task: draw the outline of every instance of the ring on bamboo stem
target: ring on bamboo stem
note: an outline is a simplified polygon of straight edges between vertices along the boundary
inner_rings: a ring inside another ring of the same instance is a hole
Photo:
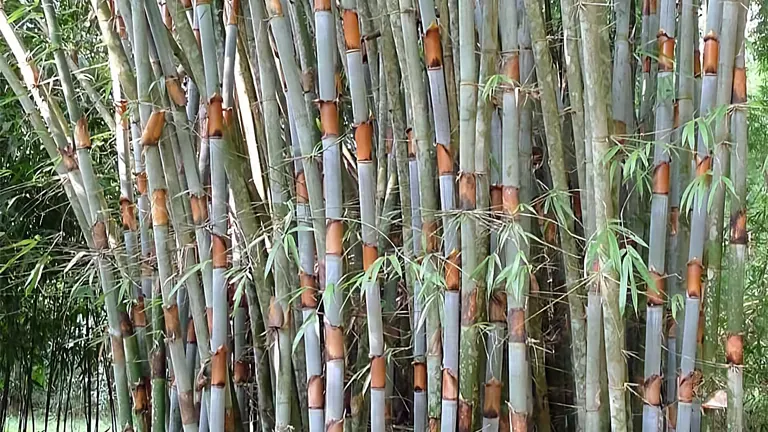
[[[144,297],[140,295],[137,300],[136,304],[131,307],[132,320],[135,327],[146,327],[147,323],[146,317]]]
[[[384,389],[386,382],[386,357],[379,355],[381,356],[375,356],[371,358],[371,389]]]
[[[147,393],[144,384],[138,383],[133,392],[134,412],[138,413],[142,413],[146,411],[148,407]]]
[[[743,365],[743,336],[740,334],[735,334],[731,333],[727,335],[726,344],[726,358],[729,365],[735,365],[739,366]]]
[[[228,24],[231,25],[237,25],[237,16],[239,12],[239,0],[231,0],[227,2],[229,6],[229,17]]]
[[[445,367],[442,371],[442,400],[454,401],[458,399],[458,380],[453,371]]]
[[[358,162],[370,162],[372,159],[372,149],[373,127],[371,122],[367,121],[356,126],[354,134],[355,143],[357,144],[357,156]]]
[[[436,151],[437,155],[437,163],[439,174],[440,176],[453,174],[453,160],[450,151],[450,149],[447,143],[437,143],[437,147]]]
[[[74,156],[74,152],[71,146],[69,145],[65,148],[59,148],[58,151],[61,157],[63,165],[68,172],[73,171],[78,169],[78,164],[76,159]]]
[[[519,66],[520,62],[518,53],[515,53],[508,56],[504,64],[504,75],[515,83],[520,83],[520,75]]]
[[[678,401],[685,403],[691,403],[693,400],[695,389],[694,387],[698,386],[696,377],[697,371],[691,371],[688,375],[678,378]]]
[[[458,405],[458,432],[472,432],[473,416],[473,405],[468,401],[463,400],[465,399],[460,399]]]
[[[669,214],[669,235],[672,236],[677,235],[679,227],[679,207],[671,207]]]
[[[694,65],[693,63],[694,77],[696,78],[700,78],[701,76],[701,53],[697,47],[694,51]]]
[[[673,316],[670,314],[668,317],[668,330],[667,332],[668,338],[672,339],[676,339],[677,324]]]
[[[478,312],[478,299],[479,291],[476,286],[471,291],[462,293],[462,297],[461,301],[462,309],[461,324],[464,326],[470,326],[476,323]]]
[[[121,334],[124,339],[134,334],[134,329],[130,319],[128,313],[123,311],[119,313],[119,323]]]
[[[702,158],[697,154],[696,157],[696,177],[704,175],[711,177],[710,169],[711,167],[711,156],[708,154]],[[710,182],[707,180],[707,184]]]
[[[502,203],[505,214],[516,218],[518,217],[519,197],[519,188],[512,186],[503,186],[503,192]]]
[[[652,287],[648,287],[647,292],[646,290],[647,301],[649,305],[659,306],[664,304],[665,292],[665,278],[660,274],[654,271],[650,271],[650,275],[653,282],[654,283]]]
[[[694,259],[687,264],[687,295],[692,298],[701,298],[701,279],[703,270],[701,262],[697,259]]]
[[[296,189],[297,203],[304,204],[308,203],[308,192],[307,188],[305,175],[303,171],[296,174],[296,178],[295,183]]]
[[[527,414],[525,413],[511,412],[510,417],[511,415],[511,430],[515,432],[521,431],[522,432],[528,430],[528,421]]]
[[[338,220],[329,220],[327,224],[326,239],[326,254],[341,256],[343,251],[343,223]]]
[[[669,162],[664,161],[659,163],[654,169],[653,182],[653,194],[667,195],[669,193],[670,185],[670,171]]]
[[[427,388],[427,369],[426,364],[422,361],[415,361],[413,364],[413,387],[415,392],[425,391]]]
[[[426,254],[432,253],[439,250],[439,245],[440,239],[437,232],[438,230],[438,222],[434,220],[430,220],[432,221],[427,221],[422,224],[422,234],[423,232],[426,248]]]
[[[524,309],[520,308],[515,308],[508,311],[508,320],[509,342],[512,343],[526,343],[526,332],[525,328],[526,314]]]
[[[227,352],[226,347],[222,344],[215,352],[212,356],[211,365],[211,386],[222,388],[225,386],[227,378]]]
[[[486,418],[498,418],[500,414],[501,400],[501,395],[502,383],[494,377],[484,384],[483,416]]]
[[[324,384],[322,376],[318,375],[314,375],[309,377],[307,389],[308,389],[308,407],[311,409],[322,409],[324,405]]]
[[[209,138],[218,138],[222,137],[223,131],[223,114],[222,105],[223,101],[221,96],[217,93],[216,93],[210,98],[207,112],[208,114],[208,119],[207,130]]]
[[[504,323],[506,322],[507,301],[507,297],[505,291],[497,290],[493,295],[490,300],[489,311],[489,322]]]
[[[658,63],[660,72],[672,72],[674,69],[674,59],[675,39],[671,37],[663,29],[658,31],[657,37],[659,48],[659,59]]]
[[[152,208],[151,206],[152,220],[153,224],[160,226],[168,226],[168,214],[166,202],[167,193],[165,189],[155,189],[152,194]]]
[[[96,221],[92,228],[92,235],[95,249],[99,251],[104,251],[109,248],[107,232],[106,228],[106,224],[102,221]]]
[[[273,295],[270,300],[268,311],[268,327],[272,329],[279,329],[283,327],[285,323],[285,314],[282,306]]]
[[[705,75],[713,75],[717,74],[718,67],[719,45],[719,41],[716,33],[712,30],[704,36],[704,42],[703,67]]]
[[[249,363],[245,361],[241,360],[236,360],[234,367],[234,373],[233,380],[235,384],[241,385],[247,383],[250,375]]]
[[[476,182],[475,173],[465,172],[461,172],[459,176],[459,197],[460,205],[462,210],[474,210],[476,207]]]
[[[88,131],[87,120],[84,114],[76,123],[75,132],[76,144],[78,149],[91,149],[91,141],[90,136]]]
[[[450,253],[446,260],[445,267],[446,290],[451,291],[458,291],[460,288],[460,276],[461,272],[460,261],[460,256],[458,251],[455,250],[450,252]]]
[[[736,67],[734,70],[733,79],[732,104],[741,104],[747,102],[747,86],[746,69],[742,67]]]
[[[176,75],[172,77],[166,78],[165,82],[168,94],[171,100],[178,106],[185,106],[187,102],[186,99],[186,95],[180,84],[179,79]]]
[[[222,236],[215,234],[211,235],[212,245],[212,260],[213,268],[219,269],[226,268],[228,263],[226,240]]]
[[[378,257],[377,247],[374,245],[363,244],[363,270],[366,271],[371,267]]]
[[[413,129],[411,128],[407,128],[406,131],[407,147],[407,151],[409,160],[410,160],[416,157],[416,149],[415,142],[413,138]]]
[[[651,65],[652,61],[650,57],[646,55],[643,59],[643,72],[646,73],[650,74],[651,72]]]
[[[153,377],[160,378],[165,378],[167,370],[167,363],[165,347],[164,345],[159,345],[157,349],[153,349],[150,367],[151,371]]]
[[[143,146],[152,146],[157,145],[162,134],[165,123],[165,111],[154,111],[148,120],[142,135],[141,140]]]
[[[644,400],[648,405],[657,406],[661,406],[661,393],[662,379],[660,375],[654,374],[644,381],[643,385],[644,395]]]
[[[339,135],[338,114],[338,108],[335,101],[331,101],[317,100],[316,103],[318,104],[320,113],[320,119],[323,138],[330,137],[334,137]]]
[[[121,197],[120,201],[121,215],[121,220],[124,231],[125,230],[135,231],[137,228],[137,222],[134,211],[135,207],[131,201],[124,197]]]
[[[123,340],[121,336],[112,334],[110,336],[111,348],[113,349],[111,350],[113,358],[114,363],[124,362],[125,358],[123,344]]]
[[[186,339],[188,344],[193,343],[191,344],[196,344],[197,342],[193,319],[190,318],[187,325],[187,335]]]
[[[738,245],[746,245],[748,241],[746,208],[741,208],[731,216],[730,223],[730,243]]]
[[[442,51],[439,28],[436,22],[433,22],[427,29],[423,38],[424,42],[424,48],[425,62],[428,69],[438,69],[443,66]]]
[[[345,45],[348,52],[361,49],[361,37],[357,12],[352,9],[344,9],[342,13],[342,22]]]
[[[207,207],[207,200],[206,196],[201,194],[200,196],[194,195],[190,195],[190,205],[192,213],[193,223],[196,225],[200,225],[205,223],[208,218]]]
[[[325,329],[326,353],[328,361],[335,360],[340,360],[344,359],[344,336],[342,327],[338,326],[334,326],[327,323],[324,325]]]
[[[313,309],[317,308],[318,304],[317,295],[316,297],[317,290],[315,284],[315,279],[313,275],[302,273],[300,276],[302,290],[300,300],[302,309]]]
[[[490,188],[490,200],[491,204],[490,209],[493,212],[501,212],[503,208],[503,203],[502,205],[503,199],[502,197],[503,193],[503,187],[500,185],[492,185]]]
[[[148,185],[147,176],[146,172],[142,172],[136,173],[136,181],[137,189],[140,195],[146,195],[148,191]]]
[[[330,11],[331,9],[331,0],[314,0],[314,10],[315,12],[322,11]]]
[[[163,312],[165,323],[166,336],[169,340],[173,341],[181,337],[182,333],[181,332],[180,321],[177,304],[173,304],[163,308]]]

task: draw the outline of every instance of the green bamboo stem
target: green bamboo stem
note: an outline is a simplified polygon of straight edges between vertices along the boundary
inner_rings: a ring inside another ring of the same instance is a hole
[[[616,235],[609,229],[608,224],[614,217],[615,212],[611,192],[611,181],[609,174],[609,162],[605,156],[611,147],[611,139],[609,135],[609,116],[608,105],[610,101],[609,89],[610,85],[602,71],[608,66],[600,53],[605,52],[608,46],[605,34],[600,31],[605,21],[605,13],[609,10],[604,2],[597,2],[585,6],[580,15],[584,79],[588,83],[586,95],[594,166],[595,223],[596,231],[599,235],[607,237]],[[597,288],[601,294],[603,314],[606,360],[609,389],[608,395],[611,419],[611,427],[616,431],[622,431],[628,428],[626,391],[627,369],[622,352],[625,345],[623,320],[619,311],[619,289],[615,276],[617,269],[612,269],[607,261],[607,244],[603,243],[599,247],[597,256],[598,260],[596,278]]]
[[[309,21],[307,15],[307,9],[303,3],[299,2],[288,2],[289,10],[289,16],[291,20],[292,34],[296,37],[295,46],[298,62],[302,76],[302,88],[304,99],[304,104],[311,119],[319,116],[317,104],[316,106],[317,92],[315,86],[316,75],[315,68],[317,61],[315,57],[315,48],[309,28]],[[313,138],[316,143],[320,138],[316,127],[312,130],[314,134]]]
[[[459,124],[458,115],[458,87],[456,79],[457,73],[456,64],[458,64],[456,47],[452,35],[449,31],[449,27],[451,13],[449,9],[448,0],[437,0],[437,7],[439,18],[439,25],[442,29],[440,32],[440,38],[442,47],[444,79],[444,84],[447,94],[448,109],[451,128],[451,139],[450,148],[452,154],[458,154],[458,129],[455,125]]]
[[[541,94],[541,102],[549,159],[550,174],[552,179],[552,192],[558,194],[553,198],[565,201],[562,205],[568,205],[568,182],[555,87],[555,72],[552,67],[552,60],[547,42],[543,15],[537,4],[531,0],[524,2],[529,22],[538,81]],[[574,230],[574,220],[558,221],[560,237],[560,245],[563,251],[565,263],[565,272],[570,312],[571,334],[573,345],[586,346],[586,320],[584,314],[584,305],[579,294],[579,271],[578,252],[573,234]],[[576,385],[580,384],[577,380]]]
[[[170,0],[166,2],[166,6],[173,20],[174,28],[174,33],[178,39],[178,44],[185,56],[190,67],[189,74],[195,85],[202,94],[208,94],[206,83],[201,50],[190,22],[189,17],[193,12],[192,7],[192,1],[188,0]]]
[[[642,74],[641,103],[638,116],[640,123],[640,134],[647,134],[654,130],[653,121],[653,111],[656,93],[656,81],[658,68],[657,59],[658,61],[656,38],[659,27],[659,18],[657,10],[657,0],[643,0],[642,7],[642,20],[641,49],[643,54],[642,59]]]
[[[108,318],[109,333],[112,344],[113,365],[118,405],[118,421],[121,427],[130,427],[132,423],[131,418],[131,407],[128,394],[128,386],[123,339],[120,329],[120,312],[118,296],[114,289],[114,271],[106,256],[110,251],[107,232],[108,224],[108,214],[101,199],[101,193],[90,155],[91,142],[87,127],[87,120],[81,113],[74,90],[71,73],[63,50],[60,30],[56,11],[52,1],[47,0],[42,3],[49,37],[53,48],[57,68],[66,100],[70,122],[70,127],[74,130],[75,144],[89,210],[85,215],[91,226],[93,241],[93,249],[97,256],[101,285],[105,298],[105,308]]]
[[[734,143],[731,165],[731,174],[735,193],[731,200],[730,238],[727,256],[729,267],[729,286],[727,304],[726,344],[725,348],[726,360],[728,364],[727,380],[728,386],[728,404],[727,411],[729,430],[740,431],[745,430],[743,377],[744,313],[744,295],[748,249],[747,213],[747,162],[748,154],[747,103],[745,57],[745,48],[743,38],[736,58],[733,79],[732,102],[735,106],[731,116],[731,138]]]
[[[85,69],[80,67],[78,58],[66,57],[70,68],[93,105],[93,108],[96,110],[111,132],[116,133],[116,123],[114,117],[101,100],[101,94],[92,86],[90,77],[86,74]],[[77,56],[76,52],[71,55]]]

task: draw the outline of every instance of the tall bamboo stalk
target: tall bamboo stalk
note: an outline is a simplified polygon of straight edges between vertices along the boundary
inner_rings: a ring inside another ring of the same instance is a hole
[[[461,0],[458,5],[460,66],[459,137],[459,206],[462,212],[460,219],[461,225],[461,331],[459,339],[453,338],[448,334],[451,323],[447,315],[456,312],[446,308],[446,346],[460,346],[458,370],[451,370],[451,366],[445,361],[444,384],[443,393],[455,398],[449,391],[458,387],[459,393],[458,416],[460,432],[471,430],[474,393],[477,382],[478,332],[476,326],[475,309],[481,305],[483,298],[479,293],[478,286],[472,275],[478,265],[476,245],[477,238],[476,221],[473,213],[476,208],[475,137],[477,99],[477,68],[475,54],[475,22],[473,1]],[[456,416],[451,398],[444,397],[444,405],[442,430],[454,431]],[[458,372],[459,376],[451,376],[451,372]]]
[[[584,81],[590,83],[586,91],[594,166],[595,221],[597,235],[603,237],[597,253],[598,263],[596,277],[602,300],[607,371],[609,387],[609,397],[611,424],[614,431],[628,430],[626,384],[627,368],[622,352],[624,346],[624,329],[623,320],[619,311],[619,289],[615,276],[617,269],[611,268],[607,260],[608,256],[607,244],[615,235],[608,226],[609,221],[613,219],[615,213],[611,191],[611,181],[609,173],[609,162],[605,155],[611,148],[611,138],[609,134],[609,122],[610,85],[602,72],[607,66],[601,54],[608,46],[605,34],[600,32],[605,22],[608,9],[605,2],[599,1],[585,6],[580,15],[582,45],[584,64]]]
[[[104,301],[112,347],[112,359],[118,403],[118,420],[121,427],[130,427],[132,423],[131,418],[131,407],[128,394],[128,386],[123,339],[120,328],[120,302],[115,287],[114,271],[106,256],[110,253],[108,237],[109,220],[107,212],[103,205],[102,195],[90,155],[91,142],[87,127],[87,119],[82,114],[76,98],[71,74],[62,45],[61,34],[53,1],[47,0],[42,3],[49,37],[54,50],[54,55],[65,98],[71,127],[74,132],[74,142],[87,200],[86,218],[91,226],[93,241],[93,249],[97,254],[97,260],[101,285],[105,297]]]
[[[378,258],[375,207],[374,203],[376,183],[376,164],[373,158],[373,143],[374,125],[370,119],[366,85],[363,68],[363,55],[361,34],[356,2],[347,0],[340,3],[343,23],[347,62],[347,73],[352,102],[354,137],[357,149],[358,175],[360,203],[360,212],[363,247],[363,270],[367,272]],[[366,299],[366,304],[371,384],[370,419],[372,432],[383,432],[385,428],[385,390],[387,365],[384,355],[384,339],[379,281],[366,276],[363,282]],[[421,409],[415,409],[414,424],[426,423],[419,414],[421,410],[426,418],[426,400],[419,404],[415,397],[414,403],[416,408],[421,405]]]
[[[731,139],[735,144],[731,160],[731,174],[735,193],[731,200],[730,238],[728,251],[729,279],[725,353],[728,366],[728,403],[727,412],[729,429],[737,431],[745,430],[744,411],[743,376],[744,362],[743,343],[744,333],[744,295],[748,241],[747,222],[747,170],[748,147],[746,75],[745,62],[745,47],[742,39],[736,59],[733,80],[732,102],[735,106],[731,116]]]
[[[656,92],[656,82],[658,66],[657,61],[658,60],[656,38],[659,27],[659,19],[657,9],[657,2],[660,0],[643,0],[642,7],[642,31],[641,40],[642,44],[641,49],[643,54],[642,61],[642,75],[641,104],[638,117],[640,121],[640,130],[641,134],[650,133],[653,129],[653,110]]]
[[[327,0],[316,0],[314,6],[317,43],[318,75],[318,89],[323,152],[324,183],[327,233],[326,242],[325,292],[323,296],[323,302],[325,313],[326,367],[326,417],[325,422],[327,430],[343,430],[344,408],[345,345],[342,314],[343,292],[339,283],[343,273],[342,255],[343,251],[342,192],[342,175],[339,122],[337,100],[338,96],[335,77],[337,48],[328,41],[335,40],[335,27],[331,2]]]
[[[661,430],[663,426],[662,403],[661,393],[662,385],[661,362],[664,325],[664,304],[666,293],[665,287],[666,283],[665,244],[667,237],[670,183],[670,151],[671,137],[674,130],[674,76],[675,32],[675,3],[669,0],[662,0],[658,38],[659,52],[655,126],[653,179],[649,244],[648,268],[655,283],[646,293],[647,298],[644,388],[643,426],[646,431]]]

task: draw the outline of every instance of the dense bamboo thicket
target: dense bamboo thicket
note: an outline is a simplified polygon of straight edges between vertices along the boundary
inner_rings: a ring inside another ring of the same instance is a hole
[[[82,247],[61,275],[75,267],[87,272],[87,315],[61,315],[68,325],[98,333],[92,322],[103,309],[113,430],[160,431],[509,431],[746,430],[747,364],[745,360],[748,269],[748,117],[747,82],[749,7],[747,0],[710,0],[704,9],[695,1],[449,0],[93,0],[89,3],[0,1],[0,67],[7,89],[24,109],[19,121],[33,130],[61,190],[68,241]],[[4,423],[13,363],[0,363],[5,374],[0,427]],[[75,3],[95,24],[75,27],[67,14]],[[51,344],[50,377],[58,364],[59,333]],[[105,368],[98,363],[82,367],[82,377]],[[0,245],[0,257],[25,245]],[[698,16],[707,18],[700,34]]]

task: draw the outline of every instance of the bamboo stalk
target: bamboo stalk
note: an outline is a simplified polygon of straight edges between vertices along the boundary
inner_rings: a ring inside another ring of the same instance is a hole
[[[660,0],[643,0],[642,7],[642,50],[643,54],[642,63],[642,79],[641,104],[638,117],[640,121],[640,134],[647,134],[654,130],[653,119],[652,115],[657,89],[656,81],[658,69],[658,48],[656,43],[656,38],[659,27],[659,18],[657,10],[657,2]]]
[[[98,254],[97,259],[101,285],[105,298],[105,309],[107,314],[110,337],[112,344],[112,359],[118,403],[118,420],[121,427],[130,427],[132,422],[130,413],[131,407],[128,394],[128,387],[123,339],[120,329],[120,309],[118,296],[114,289],[114,271],[106,256],[110,251],[107,232],[108,226],[108,214],[102,203],[101,193],[90,155],[91,142],[87,127],[87,119],[82,115],[76,99],[71,73],[63,50],[60,30],[56,11],[52,1],[47,0],[42,3],[49,37],[54,49],[54,57],[64,93],[71,126],[75,130],[74,140],[85,192],[87,196],[87,208],[86,217],[91,226],[93,241],[93,250]]]
[[[325,281],[325,272],[326,234],[324,206],[322,202],[322,182],[314,147],[312,126],[307,111],[303,107],[302,91],[299,70],[294,56],[290,26],[286,20],[281,2],[277,0],[265,0],[266,8],[275,42],[287,89],[287,105],[292,108],[291,116],[292,122],[296,129],[309,197],[311,216],[320,271],[320,281]]]
[[[585,6],[580,15],[584,77],[585,82],[589,83],[586,94],[594,167],[595,221],[596,233],[608,240],[616,235],[608,228],[608,222],[613,219],[615,211],[613,207],[608,161],[605,156],[612,146],[609,134],[609,119],[608,104],[610,99],[609,84],[602,72],[607,66],[600,54],[607,48],[607,40],[601,30],[607,9],[604,3],[598,2]],[[598,250],[595,279],[602,299],[606,360],[609,389],[609,402],[612,428],[617,431],[626,430],[628,426],[627,414],[626,383],[627,368],[622,353],[624,345],[624,325],[619,310],[619,295],[615,272],[607,262],[607,244],[603,242]],[[588,315],[592,310],[592,305],[589,306]],[[588,365],[591,360],[588,353]]]
[[[664,304],[666,293],[666,256],[665,243],[668,237],[667,228],[669,223],[670,155],[671,135],[675,129],[673,104],[674,98],[675,4],[669,0],[662,0],[660,16],[660,29],[657,36],[659,49],[655,128],[654,163],[649,243],[648,268],[655,284],[646,291],[647,300],[644,387],[643,428],[648,431],[660,431],[663,426],[662,403],[661,393],[662,385],[661,363],[664,320]],[[669,235],[677,234],[673,225]]]
[[[354,137],[357,149],[358,177],[360,202],[361,236],[363,243],[363,271],[368,272],[378,257],[375,205],[374,206],[375,189],[376,163],[373,158],[373,142],[374,126],[369,114],[366,83],[363,71],[363,48],[356,2],[347,0],[340,3],[343,23],[347,62],[347,71],[352,102]],[[376,432],[383,432],[385,428],[385,392],[387,361],[384,355],[384,339],[380,290],[378,279],[365,276],[363,283],[366,299],[366,304],[371,385],[370,414],[371,431]],[[422,407],[425,420],[418,420],[422,417],[416,411],[415,424],[425,423],[426,413],[426,400]],[[414,399],[415,408],[421,405]]]
[[[725,355],[728,366],[727,378],[728,388],[728,403],[727,412],[729,429],[738,431],[745,430],[743,377],[744,361],[743,345],[744,333],[744,295],[748,241],[747,222],[747,162],[748,154],[747,103],[745,57],[745,48],[743,38],[736,58],[733,80],[732,102],[735,106],[731,118],[731,137],[735,144],[731,160],[731,173],[735,194],[731,200],[730,238],[727,257],[730,269],[727,314]]]
[[[327,430],[335,431],[344,429],[344,396],[345,348],[343,312],[342,307],[344,297],[340,281],[344,271],[342,259],[343,247],[342,196],[342,175],[339,122],[337,101],[336,72],[336,47],[327,41],[335,40],[335,27],[331,2],[327,0],[316,0],[314,6],[315,24],[317,41],[318,97],[322,137],[324,175],[323,180],[326,202],[326,220],[327,232],[325,268],[326,272],[323,302],[325,313],[326,369],[326,413],[325,422]]]

